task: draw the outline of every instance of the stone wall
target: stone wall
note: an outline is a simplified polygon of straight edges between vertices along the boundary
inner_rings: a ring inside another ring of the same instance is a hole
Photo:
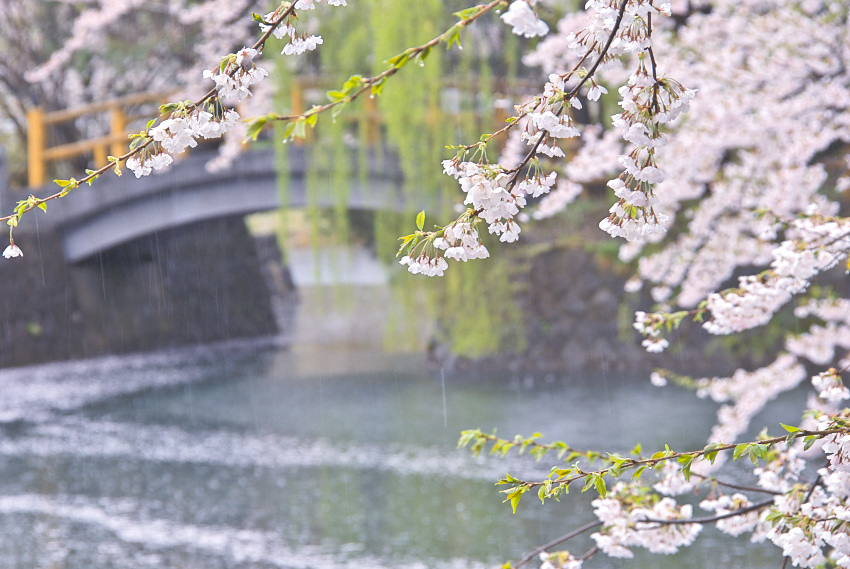
[[[64,262],[61,235],[34,229],[16,231],[15,237],[25,254],[22,259],[0,260],[0,367],[107,354],[118,354],[222,340],[276,334],[277,327],[253,238],[249,235],[242,219],[235,217],[202,222],[144,237],[71,266]]]
[[[447,345],[432,344],[430,356],[437,365],[482,370],[509,370],[518,372],[601,374],[609,372],[645,376],[654,368],[661,367],[691,374],[727,373],[746,362],[717,347],[712,337],[698,326],[687,323],[669,335],[671,346],[664,354],[649,354],[641,346],[641,337],[631,327],[635,310],[648,309],[654,304],[646,293],[627,295],[623,289],[628,274],[624,267],[600,254],[592,246],[577,241],[574,245],[554,246],[533,256],[527,270],[517,277],[524,292],[516,298],[523,315],[528,348],[518,353],[504,353],[474,361],[453,355]]]

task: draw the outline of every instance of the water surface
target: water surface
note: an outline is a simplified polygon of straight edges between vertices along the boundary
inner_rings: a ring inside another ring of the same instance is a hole
[[[476,459],[454,447],[461,429],[477,427],[507,436],[538,431],[581,447],[627,450],[634,446],[701,447],[714,418],[715,406],[676,389],[653,389],[646,379],[599,374],[586,377],[491,375],[486,377],[428,368],[416,354],[384,354],[366,332],[322,332],[316,316],[302,312],[316,309],[315,298],[304,295],[299,327],[287,346],[258,342],[4,370],[0,374],[0,567],[6,568],[126,569],[303,568],[472,568],[496,566],[591,520],[589,493],[542,506],[529,496],[513,516],[492,483],[507,471],[525,477],[544,477],[551,465],[517,457]],[[707,529],[695,546],[673,558],[639,555],[633,562],[596,557],[588,567],[774,567],[781,562],[776,548],[723,537]],[[336,314],[335,329],[369,324],[369,315]],[[580,554],[590,546],[586,538],[565,546]],[[779,406],[793,409],[801,396],[791,394]],[[367,287],[360,291],[366,300],[381,293]]]

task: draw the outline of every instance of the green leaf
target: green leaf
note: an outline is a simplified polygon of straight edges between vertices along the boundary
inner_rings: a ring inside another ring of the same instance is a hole
[[[69,180],[54,180],[54,182],[62,188],[62,192],[60,194],[61,197],[63,197],[69,193],[72,190],[78,186],[78,182],[74,177]]]
[[[716,443],[710,443],[704,447],[704,458],[713,464],[719,451],[715,449],[720,445]]]
[[[461,26],[456,23],[453,27],[446,31],[443,37],[447,44],[447,48],[451,48],[455,43],[461,48],[460,36]]]
[[[540,499],[541,503],[541,504],[545,504],[546,490],[545,486],[540,486],[539,490],[538,491],[538,498]]]
[[[598,476],[595,482],[595,487],[597,491],[602,498],[605,498],[607,494],[607,488],[603,476]]]
[[[682,467],[682,472],[685,479],[689,481],[691,465],[693,461],[694,457],[693,455],[686,455],[678,458],[678,462]]]
[[[306,121],[304,118],[300,118],[295,121],[294,127],[292,131],[292,135],[296,138],[302,138],[302,139],[306,137]]]
[[[259,134],[263,129],[267,122],[267,117],[258,117],[252,120],[251,120],[248,126],[246,134],[246,138],[251,140],[256,141]]]
[[[480,6],[475,6],[453,13],[453,14],[462,20],[466,20],[474,15],[480,10]]]
[[[554,471],[555,474],[557,474],[557,479],[559,479],[567,477],[572,475],[573,473],[573,469],[571,468],[562,469],[556,468]]]
[[[45,212],[47,211],[47,204],[44,202],[40,202],[42,203],[38,203],[37,206],[38,208]]]
[[[751,446],[749,450],[748,455],[751,461],[754,465],[758,465],[758,458],[759,460],[758,452],[755,447],[757,446],[755,445]]]
[[[389,64],[398,69],[399,69],[408,63],[409,59],[409,52],[405,51],[387,60]]]
[[[331,101],[339,101],[345,98],[346,94],[341,91],[337,90],[330,90],[325,93]]]
[[[733,460],[736,460],[749,450],[749,444],[743,443],[736,446],[734,450],[733,456]]]
[[[357,74],[349,77],[346,81],[343,86],[343,90],[345,94],[349,93],[353,90],[363,85],[363,79],[362,75]]]
[[[90,187],[99,176],[99,174],[96,174],[96,171],[91,169],[85,169],[85,172],[89,178],[86,182]],[[112,158],[114,157],[110,157],[108,158]],[[120,172],[118,175],[120,176]]]
[[[520,501],[522,496],[522,492],[520,492],[515,494],[511,497],[510,502],[512,509],[512,513],[514,514],[516,513],[516,509]]]
[[[381,96],[384,83],[384,77],[375,82],[371,84],[371,96],[376,97]]]
[[[417,238],[414,234],[412,234],[399,238],[399,239],[403,241],[400,246],[396,256],[400,255],[403,251],[409,247],[415,246]],[[413,242],[411,245],[411,240]]]
[[[521,500],[522,496],[529,488],[525,486],[514,487],[514,488],[503,491],[507,494],[507,498],[503,501],[510,501],[513,513],[515,514],[517,506]]]
[[[800,428],[799,427],[791,426],[781,423],[780,424],[786,431],[790,433],[794,433],[800,430]]]
[[[424,226],[425,216],[425,211],[423,210],[417,214],[416,219],[416,225],[419,230],[422,231]]]
[[[647,466],[643,465],[639,467],[638,467],[633,474],[632,477],[633,480],[639,479],[642,473],[646,467]]]

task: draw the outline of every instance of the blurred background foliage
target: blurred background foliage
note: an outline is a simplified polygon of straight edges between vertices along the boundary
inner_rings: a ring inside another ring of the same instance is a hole
[[[442,173],[441,161],[455,155],[446,145],[476,142],[482,133],[499,129],[515,103],[519,102],[536,70],[523,67],[520,58],[525,40],[512,35],[493,13],[462,32],[462,49],[435,48],[424,65],[407,67],[387,81],[378,99],[360,98],[333,120],[323,116],[307,141],[313,170],[308,183],[318,185],[329,184],[340,205],[332,211],[321,211],[315,203],[307,210],[314,237],[328,239],[328,229],[337,244],[355,243],[373,248],[382,261],[395,265],[398,237],[413,230],[416,211],[354,212],[343,206],[353,180],[368,182],[369,162],[381,169],[401,171],[405,196],[427,196],[438,208],[426,212],[426,228],[454,220],[462,196],[455,181]],[[437,321],[436,330],[427,331],[428,341],[445,344],[452,352],[474,357],[524,348],[523,322],[514,298],[522,291],[521,279],[514,278],[524,265],[522,250],[499,250],[497,239],[484,241],[494,253],[488,263],[453,263],[443,279],[412,278],[402,270],[392,270],[391,283],[399,305],[408,309],[389,325],[388,347],[404,348],[423,340],[422,322]],[[423,44],[450,27],[457,19],[451,13],[469,6],[466,2],[430,0],[404,4],[386,0],[363,0],[355,10],[321,10],[319,31],[326,42],[308,58],[296,62],[276,56],[277,109],[302,110],[328,101],[324,91],[337,88],[352,74],[374,75],[386,69],[386,60],[407,48]],[[294,98],[293,84],[315,85]],[[502,139],[490,149],[491,159],[497,159]]]

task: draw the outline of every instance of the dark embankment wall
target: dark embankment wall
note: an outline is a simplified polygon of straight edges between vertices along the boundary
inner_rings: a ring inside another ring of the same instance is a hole
[[[14,236],[26,255],[22,258],[0,261],[0,365],[4,367],[49,361],[134,352],[229,339],[275,334],[277,329],[255,245],[240,217],[202,222],[142,238],[71,266],[64,262],[61,235],[43,231],[17,231]]]

